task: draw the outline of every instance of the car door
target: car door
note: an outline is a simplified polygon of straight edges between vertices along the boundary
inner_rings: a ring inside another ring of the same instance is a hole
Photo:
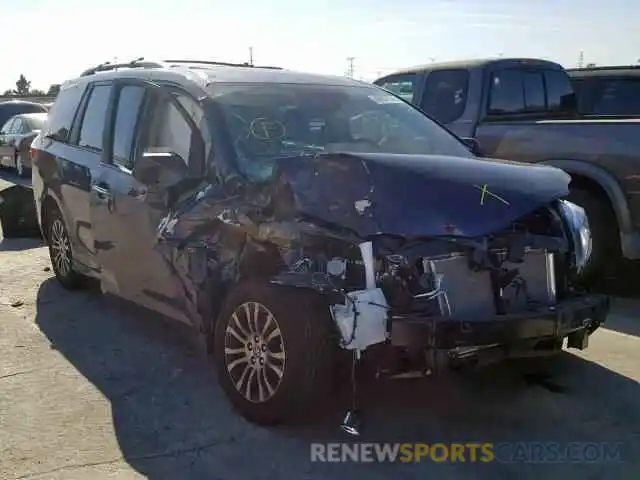
[[[13,165],[12,160],[13,149],[10,145],[10,140],[13,129],[15,118],[10,118],[2,127],[0,130],[0,165],[9,167]]]
[[[184,288],[174,271],[173,260],[158,242],[158,227],[170,211],[170,207],[164,202],[166,191],[150,180],[140,178],[139,167],[145,153],[156,151],[173,151],[187,162],[202,163],[202,158],[195,158],[194,142],[202,142],[198,128],[177,99],[184,92],[171,94],[163,87],[136,80],[124,80],[117,83],[117,91],[112,108],[109,154],[104,162],[102,173],[92,186],[91,212],[98,261],[101,266],[101,276],[104,290],[184,322],[191,323],[186,313]]]

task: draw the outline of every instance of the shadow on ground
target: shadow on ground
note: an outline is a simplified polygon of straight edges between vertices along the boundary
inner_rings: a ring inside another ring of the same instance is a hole
[[[2,232],[0,228],[0,252],[5,251],[22,251],[37,248],[44,246],[44,241],[40,238],[7,238],[9,239],[2,238]]]
[[[230,408],[216,383],[215,374],[191,343],[178,330],[132,308],[93,293],[67,294],[51,279],[42,284],[37,297],[37,325],[55,348],[111,402],[114,428],[124,459],[136,470],[151,479],[277,478],[316,479],[363,478],[370,479],[407,478],[539,478],[631,478],[638,467],[629,463],[629,446],[635,432],[640,431],[640,413],[637,408],[640,386],[632,380],[570,354],[560,356],[557,373],[550,379],[525,379],[518,371],[503,366],[455,380],[381,382],[363,387],[366,429],[360,441],[415,442],[597,441],[625,442],[622,465],[527,465],[499,462],[488,464],[460,463],[364,464],[310,463],[310,442],[352,441],[337,429],[345,404],[337,400],[324,406],[322,417],[309,416],[314,425],[270,429],[258,428],[243,421]]]

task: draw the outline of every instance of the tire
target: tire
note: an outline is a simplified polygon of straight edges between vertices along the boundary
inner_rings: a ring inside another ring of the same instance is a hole
[[[65,289],[72,290],[83,288],[87,285],[87,277],[79,273],[74,269],[71,245],[70,239],[66,225],[59,211],[55,209],[48,215],[47,230],[47,241],[49,248],[49,254],[53,271],[58,281]]]
[[[236,411],[249,421],[261,425],[272,425],[291,422],[301,417],[303,412],[308,413],[313,403],[320,406],[331,390],[332,371],[337,347],[337,333],[326,304],[317,293],[305,290],[252,282],[240,284],[230,294],[216,323],[213,340],[215,361],[219,383]],[[247,313],[255,312],[256,306],[258,313],[259,331],[264,327],[264,335],[270,338],[279,327],[280,337],[250,346],[252,342],[240,342],[250,332],[247,320]],[[264,359],[263,367],[251,367],[250,358],[257,348],[261,353],[255,356],[257,366]],[[262,399],[255,378],[262,379]],[[248,395],[245,390],[248,382],[252,382]],[[235,318],[240,322],[242,329],[238,327]],[[231,333],[232,329],[238,333],[238,337]],[[263,380],[268,379],[270,389]],[[270,312],[273,320],[267,320]]]
[[[567,199],[583,208],[587,216],[592,235],[592,254],[581,275],[581,279],[584,283],[591,284],[598,280],[603,280],[608,277],[614,272],[622,257],[619,241],[619,232],[614,213],[608,203],[595,193],[591,191],[576,188],[571,190]]]

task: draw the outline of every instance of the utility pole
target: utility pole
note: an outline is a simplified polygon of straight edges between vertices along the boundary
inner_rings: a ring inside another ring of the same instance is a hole
[[[354,74],[354,63],[355,57],[347,57],[348,64],[347,77],[352,78],[353,78]]]
[[[582,68],[583,67],[584,59],[584,52],[582,51],[580,51],[579,59],[578,64],[578,68]]]
[[[249,48],[249,65],[252,66],[254,65],[253,60],[253,48],[251,45]]]

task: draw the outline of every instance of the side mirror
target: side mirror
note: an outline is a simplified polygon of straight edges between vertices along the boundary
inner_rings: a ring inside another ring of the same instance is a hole
[[[170,187],[179,183],[189,177],[189,170],[186,162],[181,156],[174,152],[168,151],[145,151],[135,165],[133,174],[135,178],[145,185],[161,188]]]
[[[472,153],[476,156],[482,156],[482,152],[480,147],[479,144],[475,138],[467,137],[462,137],[461,140],[467,147],[471,153]]]

